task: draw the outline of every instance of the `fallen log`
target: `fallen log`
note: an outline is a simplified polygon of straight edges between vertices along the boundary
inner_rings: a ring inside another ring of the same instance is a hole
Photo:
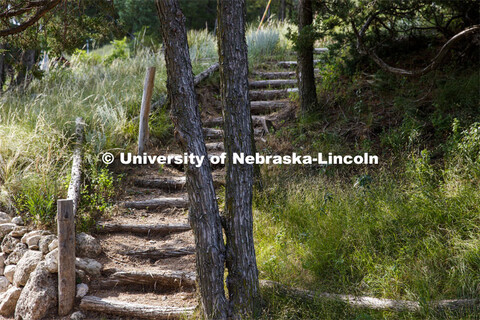
[[[132,317],[146,319],[182,319],[186,315],[191,315],[195,308],[193,307],[186,307],[182,308],[176,307],[170,307],[147,305],[142,304],[130,303],[123,301],[117,301],[105,299],[93,296],[86,296],[82,298],[80,305],[80,309],[87,311],[103,312],[104,313],[113,314],[126,317]]]
[[[214,151],[224,151],[224,143],[222,142],[212,142],[210,143],[206,143],[207,152]]]
[[[274,79],[272,80],[265,80],[249,81],[249,87],[252,88],[260,88],[277,87],[294,86],[298,83],[296,79]]]
[[[219,62],[215,63],[202,72],[195,76],[194,80],[194,84],[195,86],[197,85],[216,71],[219,70]]]
[[[252,72],[252,75],[258,77],[260,77],[264,79],[279,79],[292,78],[296,76],[296,72],[294,71],[282,71],[280,72]]]
[[[178,257],[195,254],[195,248],[165,248],[163,249],[151,249],[140,251],[130,251],[122,252],[124,255],[150,259],[162,259]]]
[[[182,198],[170,198],[164,197],[166,198],[148,199],[150,200],[132,201],[124,202],[123,205],[128,208],[141,209],[147,209],[170,208],[184,208],[188,207],[188,199]]]
[[[377,298],[365,296],[359,296],[344,294],[337,294],[318,292],[289,287],[274,281],[266,280],[261,280],[260,284],[262,288],[272,289],[283,294],[293,296],[305,300],[323,299],[337,301],[341,301],[353,307],[380,310],[404,311],[417,312],[421,310],[423,306],[418,302],[414,301]],[[428,306],[435,309],[457,309],[463,307],[469,307],[480,306],[480,299],[460,299],[458,300],[442,300],[432,301],[428,303]]]
[[[101,222],[97,224],[97,233],[127,232],[139,234],[149,234],[166,235],[174,233],[178,233],[187,231],[191,230],[190,225],[186,224],[157,224],[151,225],[143,224],[133,225]]]

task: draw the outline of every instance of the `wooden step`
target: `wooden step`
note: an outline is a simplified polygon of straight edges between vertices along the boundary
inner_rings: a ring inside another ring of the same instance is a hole
[[[324,47],[322,48],[314,48],[314,54],[323,54],[328,52],[329,50],[329,49]]]
[[[223,130],[219,129],[209,128],[203,128],[204,138],[209,139],[223,139]]]
[[[138,250],[122,252],[120,253],[124,255],[137,257],[141,258],[152,259],[162,259],[178,257],[195,254],[195,248],[162,248],[160,249],[156,249]]]
[[[187,231],[191,230],[191,226],[188,224],[137,224],[133,225],[129,224],[120,224],[104,222],[97,223],[97,233],[102,233],[125,232],[139,234],[151,234],[166,235],[174,233],[178,233]]]
[[[205,121],[204,124],[206,126],[223,126],[223,117],[214,117],[216,118],[211,118]],[[266,116],[257,116],[253,115],[252,118],[253,125],[261,126],[265,120],[266,118]],[[207,150],[209,147],[208,145],[212,144],[212,148],[213,150],[213,144],[216,144],[214,143],[207,143]]]
[[[295,71],[291,71],[271,72],[267,72],[255,71],[251,73],[254,76],[265,79],[285,79],[292,78],[296,77],[296,73]]]
[[[80,305],[80,309],[86,311],[92,311],[102,313],[112,314],[120,316],[147,319],[182,319],[186,316],[193,314],[194,307],[181,308],[177,307],[169,307],[148,305],[142,304],[130,303],[123,301],[118,301],[91,296],[86,296],[82,298]]]
[[[162,177],[164,178],[146,179],[134,179],[134,185],[138,187],[145,188],[150,188],[161,189],[169,191],[176,190],[181,190],[185,188],[186,181],[186,177]],[[224,173],[219,173],[213,172],[212,174],[214,181],[214,185],[217,187],[221,186],[225,184],[224,177]],[[223,142],[214,142],[206,144],[208,150],[210,149],[214,151],[223,151]]]
[[[209,142],[211,143],[206,143],[207,152],[216,151],[224,151],[224,143],[222,142]],[[224,120],[221,117],[222,121]]]
[[[296,86],[297,84],[297,80],[295,79],[274,79],[270,80],[263,80],[249,81],[249,87],[252,88],[262,88],[275,87],[279,87]]]
[[[195,273],[189,272],[165,270],[167,271],[144,272],[140,271],[118,271],[114,273],[107,279],[95,281],[91,288],[103,289],[113,287],[129,285],[133,285],[152,286],[159,290],[172,289],[187,288],[191,289],[195,287],[196,276]]]
[[[250,90],[249,92],[251,101],[267,100],[280,99],[288,98],[290,93],[293,93],[298,92],[298,88],[289,88],[285,89],[265,90]]]
[[[281,67],[287,68],[296,67],[297,65],[297,61],[281,61],[277,62],[277,65]],[[312,62],[314,62],[314,65],[318,63],[322,62],[322,60],[316,59]]]
[[[272,101],[252,101],[251,104],[251,110],[252,114],[262,114],[274,112],[286,107],[289,106],[290,102],[289,100],[274,100]]]
[[[160,198],[144,200],[136,201],[128,201],[123,203],[124,206],[128,208],[139,209],[149,209],[172,208],[188,208],[188,199],[184,198],[176,197],[163,197],[165,198]]]

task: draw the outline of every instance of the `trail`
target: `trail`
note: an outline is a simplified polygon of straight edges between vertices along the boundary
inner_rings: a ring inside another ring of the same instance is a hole
[[[152,165],[130,167],[125,180],[126,192],[118,204],[118,208],[111,216],[98,223],[100,227],[97,235],[105,254],[98,258],[104,265],[102,276],[92,282],[89,295],[82,299],[80,307],[86,314],[88,319],[139,319],[178,319],[193,313],[198,303],[195,287],[195,243],[188,219],[188,197],[185,188],[185,177],[181,167]],[[293,62],[271,62],[264,70],[252,72],[249,83],[255,138],[258,144],[265,140],[265,136],[271,133],[276,123],[287,110],[294,107],[288,98],[291,92],[297,92],[295,71],[288,70],[296,66]],[[224,152],[221,109],[211,112],[202,112],[202,121],[206,138],[207,150],[210,154]],[[221,187],[224,179],[224,167],[218,165],[212,167],[216,187]],[[273,69],[278,71],[267,71]]]

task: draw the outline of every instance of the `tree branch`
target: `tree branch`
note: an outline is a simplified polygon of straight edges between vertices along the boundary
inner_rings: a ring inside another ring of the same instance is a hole
[[[480,32],[480,25],[475,25],[458,33],[447,41],[442,47],[438,53],[425,68],[418,70],[407,70],[390,66],[385,62],[372,50],[366,47],[363,42],[363,36],[373,20],[378,13],[373,13],[367,20],[359,33],[353,21],[351,22],[353,30],[357,38],[357,49],[359,53],[369,55],[376,64],[384,70],[395,74],[411,76],[421,76],[437,68],[445,57],[450,48],[458,41],[470,35]]]
[[[36,6],[41,3],[47,3],[43,7],[38,9],[35,15],[25,22],[17,26],[8,29],[0,30],[0,37],[4,37],[10,35],[19,33],[23,31],[34,24],[42,17],[48,12],[58,5],[62,0],[53,0],[51,1],[42,1],[32,2],[28,5],[32,4]],[[17,12],[24,13],[27,11],[20,12],[26,8],[17,10]],[[11,15],[7,15],[7,17]]]

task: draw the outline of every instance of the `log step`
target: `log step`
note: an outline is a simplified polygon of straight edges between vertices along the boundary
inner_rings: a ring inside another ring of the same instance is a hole
[[[277,61],[277,65],[281,67],[288,68],[297,66],[297,61],[279,61],[278,63]],[[322,62],[322,60],[316,59],[312,62],[314,62],[314,65],[318,63]]]
[[[137,285],[152,286],[160,290],[186,288],[195,288],[196,274],[191,272],[176,271],[166,270],[167,271],[148,272],[126,271],[118,271],[111,275],[108,279],[95,282],[94,287],[98,287],[100,289],[104,289],[108,287],[112,287],[128,285]]]
[[[277,87],[296,86],[297,84],[297,80],[295,79],[274,79],[272,80],[263,80],[249,81],[249,84],[250,88],[260,88]]]
[[[82,310],[111,314],[128,317],[147,319],[183,319],[184,317],[192,314],[195,308],[191,307],[182,308],[176,307],[169,307],[148,305],[142,304],[130,303],[123,301],[118,301],[100,298],[95,296],[86,296],[81,299],[80,308]]]
[[[223,130],[219,129],[209,128],[203,128],[204,138],[209,139],[223,139]]]
[[[323,48],[314,48],[314,54],[321,54],[325,53],[329,51],[329,49],[327,48],[321,47]]]
[[[97,224],[97,233],[130,232],[128,233],[143,234],[153,234],[166,235],[174,233],[178,233],[187,231],[191,230],[190,225],[186,224],[142,224],[132,225],[101,222]]]
[[[273,101],[252,101],[251,104],[251,110],[252,114],[259,114],[270,113],[286,107],[290,105],[290,101],[286,100],[275,100]]]
[[[297,75],[295,71],[291,71],[271,72],[267,72],[255,71],[251,73],[254,76],[265,79],[286,79],[293,78]]]
[[[224,151],[224,143],[222,142],[212,142],[210,143],[206,143],[207,152],[214,151]],[[223,120],[221,117],[220,119],[223,121]]]
[[[186,182],[186,177],[170,177],[168,178],[142,179],[138,179],[134,180],[134,185],[138,187],[145,188],[151,188],[167,190],[180,190],[184,189]],[[220,173],[213,172],[212,174],[214,181],[215,188],[221,186],[225,184],[224,177],[224,173]],[[207,150],[223,151],[223,142],[214,142],[212,143],[206,143]]]
[[[216,118],[211,118],[207,120],[203,123],[206,126],[223,126],[224,120],[223,122],[223,117],[214,117]],[[254,116],[256,115],[252,116],[252,121],[253,125],[262,126],[265,119],[267,119],[267,117],[263,116]],[[207,143],[207,150],[209,144],[216,144],[214,143]]]
[[[120,252],[124,255],[137,257],[149,259],[162,259],[178,257],[195,254],[195,248],[164,248],[162,249],[152,249],[136,251],[132,251]]]
[[[172,197],[172,198],[165,197],[165,198],[150,199],[146,200],[136,201],[128,201],[123,203],[124,206],[128,208],[139,209],[149,209],[170,208],[188,208],[188,199],[184,198],[176,197],[177,198]]]
[[[298,88],[288,88],[286,89],[264,90],[250,90],[249,95],[250,93],[250,98],[252,101],[264,100],[268,100],[279,99],[288,98],[289,94],[294,92],[298,92]]]

